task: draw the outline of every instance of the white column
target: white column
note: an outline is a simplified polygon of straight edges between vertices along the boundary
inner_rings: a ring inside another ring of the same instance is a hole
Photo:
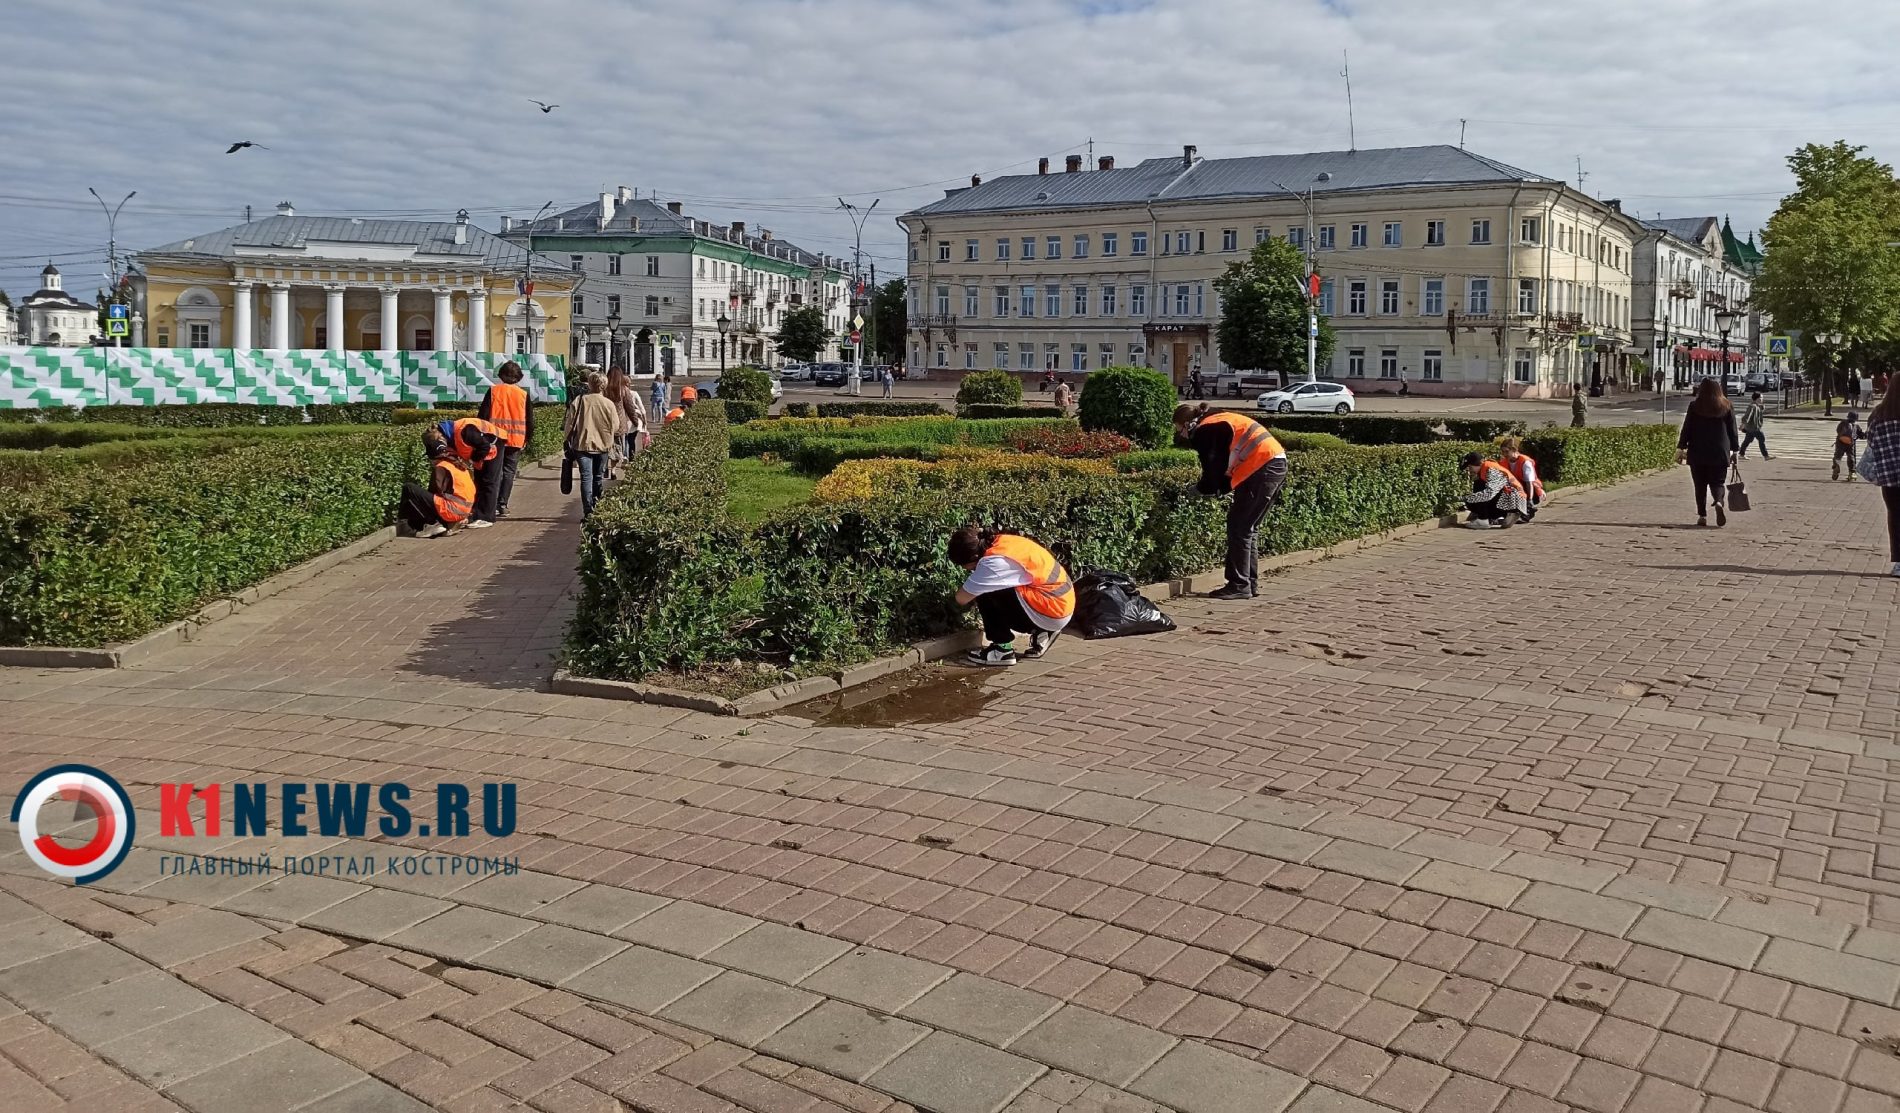
[[[273,283],[269,286],[271,303],[271,337],[269,348],[276,350],[288,350],[291,346],[291,310],[288,284],[280,283]]]
[[[381,297],[379,351],[383,353],[395,353],[400,349],[399,291],[393,287],[383,287],[380,292]]]
[[[135,313],[131,319],[132,347],[145,347],[144,328],[144,317]]]
[[[435,302],[434,317],[434,349],[438,352],[449,352],[453,350],[453,327],[451,291],[445,288],[437,288],[433,290]]]
[[[470,292],[468,302],[468,342],[469,350],[475,353],[485,353],[489,351],[487,309],[487,290],[477,289]]]
[[[344,288],[339,285],[325,286],[326,302],[326,347],[333,352],[341,352],[345,350],[344,298]]]
[[[241,351],[253,348],[253,326],[254,294],[253,283],[246,281],[238,281],[235,286],[233,347]]]

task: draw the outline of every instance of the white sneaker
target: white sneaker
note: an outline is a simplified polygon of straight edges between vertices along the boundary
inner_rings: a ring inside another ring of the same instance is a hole
[[[1497,523],[1491,520],[1483,519],[1472,519],[1462,523],[1463,528],[1482,530],[1498,529]]]
[[[424,539],[431,539],[445,535],[449,530],[440,523],[434,523],[426,526],[417,532],[416,537]]]
[[[1890,572],[1890,576],[1900,578],[1900,562],[1895,562]]]
[[[466,528],[471,529],[482,529],[492,527],[495,523],[490,520],[472,520],[468,522]]]

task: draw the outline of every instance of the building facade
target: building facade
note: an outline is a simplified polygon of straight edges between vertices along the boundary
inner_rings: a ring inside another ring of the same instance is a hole
[[[625,366],[635,375],[716,373],[722,364],[719,318],[726,317],[725,362],[777,366],[776,334],[788,310],[811,304],[824,310],[829,341],[820,358],[838,359],[836,338],[846,330],[849,315],[843,265],[836,259],[808,252],[762,228],[750,233],[742,220],[719,226],[684,214],[682,203],[638,198],[629,187],[598,195],[597,202],[530,222],[504,218],[502,237],[561,261],[586,286],[575,297],[572,357],[606,367]]]
[[[1119,169],[1106,157],[1092,171],[1071,155],[1066,170],[973,182],[899,219],[909,233],[910,357],[913,367],[1084,371],[1128,363],[1157,367],[1182,384],[1193,369],[1224,370],[1215,333],[1221,312],[1213,281],[1262,239],[1281,236],[1306,251],[1322,281],[1319,309],[1338,334],[1332,360],[1317,373],[1363,389],[1397,388],[1402,379],[1414,393],[1525,397],[1563,396],[1593,376],[1620,374],[1631,356],[1634,247],[1642,227],[1616,204],[1451,146],[1203,160],[1188,146],[1182,155]],[[1305,366],[1267,369],[1301,377]]]
[[[1747,366],[1761,349],[1762,320],[1749,307],[1753,269],[1747,261],[1731,255],[1732,234],[1712,216],[1648,220],[1637,246],[1635,341],[1675,388],[1686,388],[1703,378],[1722,375],[1724,339],[1717,316],[1725,311],[1737,313],[1726,341],[1728,367]]]
[[[524,249],[471,225],[464,212],[453,222],[396,221],[300,216],[284,202],[273,216],[139,252],[133,297],[147,337],[155,347],[288,350],[566,353],[569,345],[569,303],[577,277],[551,259],[532,260]],[[532,267],[532,292],[523,294]]]
[[[63,281],[59,270],[49,262],[41,273],[42,287],[24,298],[14,311],[16,336],[13,342],[22,346],[78,347],[91,345],[100,332],[97,307],[74,297],[63,289]]]

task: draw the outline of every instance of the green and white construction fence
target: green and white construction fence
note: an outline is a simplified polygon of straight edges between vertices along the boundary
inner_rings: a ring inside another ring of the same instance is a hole
[[[324,350],[254,350],[151,348],[0,348],[0,409],[211,403],[228,403],[282,406],[386,402],[428,407],[478,401],[494,381],[494,370],[511,358],[522,367],[534,400],[560,402],[566,400],[565,363],[559,356],[461,352],[335,352]]]

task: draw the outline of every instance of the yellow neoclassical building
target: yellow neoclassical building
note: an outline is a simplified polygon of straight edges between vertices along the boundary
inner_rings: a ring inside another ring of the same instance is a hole
[[[453,221],[406,221],[300,216],[285,202],[275,215],[139,252],[135,288],[145,341],[155,347],[285,350],[567,353],[569,349],[572,294],[580,278],[568,268],[471,225],[464,211]]]

